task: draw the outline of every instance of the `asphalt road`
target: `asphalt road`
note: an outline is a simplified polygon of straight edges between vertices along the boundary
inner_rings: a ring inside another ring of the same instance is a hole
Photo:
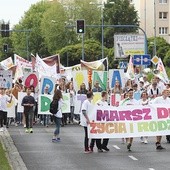
[[[61,128],[61,143],[53,143],[51,142],[54,126],[48,127],[48,128],[38,125],[40,126],[34,126],[34,134],[26,134],[24,128],[21,126],[16,127],[11,125],[8,130],[28,170],[114,170],[170,170],[170,144],[166,143],[165,137],[163,137],[162,145],[166,148],[166,150],[160,151],[156,151],[155,146],[155,137],[148,137],[149,144],[142,144],[139,138],[135,138],[132,148],[132,152],[127,152],[126,145],[121,143],[121,139],[110,139],[108,148],[109,147],[110,151],[106,153],[98,153],[96,147],[94,153],[88,154],[84,154],[83,147],[84,133],[84,129],[78,125],[67,125]]]

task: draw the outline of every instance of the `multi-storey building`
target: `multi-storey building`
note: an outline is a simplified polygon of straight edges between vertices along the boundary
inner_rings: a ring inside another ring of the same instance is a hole
[[[140,23],[140,27],[146,32],[147,36],[148,37],[152,37],[154,36],[159,37],[157,36],[163,37],[169,44],[170,42],[170,0],[130,0],[130,3],[134,5],[135,8],[138,12]]]

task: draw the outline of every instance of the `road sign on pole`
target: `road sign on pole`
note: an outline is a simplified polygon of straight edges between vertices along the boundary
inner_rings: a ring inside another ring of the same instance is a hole
[[[158,62],[159,60],[159,58],[157,56],[154,56],[151,61],[155,66]]]
[[[121,61],[119,64],[119,68],[122,69],[126,69],[127,67],[127,62],[125,62]]]
[[[151,56],[147,54],[143,55],[134,55],[133,58],[133,64],[136,65],[150,65],[151,63]]]

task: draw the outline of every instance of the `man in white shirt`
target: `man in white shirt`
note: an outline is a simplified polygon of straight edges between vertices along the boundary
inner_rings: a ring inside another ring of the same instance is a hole
[[[156,97],[153,101],[152,99],[151,104],[170,104],[170,98],[168,97],[169,95],[169,90],[168,89],[164,89],[162,93],[162,96]],[[162,136],[156,136],[156,149],[159,150],[166,149],[161,146],[161,142]]]
[[[154,78],[157,83],[157,87],[161,90],[161,94],[165,88],[166,90],[166,88],[165,84],[161,81],[159,77],[156,77]]]
[[[133,98],[134,92],[133,94],[133,89],[129,89],[128,92],[128,98],[121,104],[124,105],[137,105],[140,103],[138,101]],[[131,136],[130,138],[126,138],[127,143],[127,147],[128,151],[131,151],[132,141],[133,143],[133,139]]]
[[[153,99],[161,95],[161,90],[157,85],[157,83],[154,79],[152,83],[148,88],[148,92],[147,90],[148,96],[150,99]]]
[[[96,105],[103,106],[108,106],[107,98],[108,96],[106,91],[103,91],[101,94],[102,99],[96,103],[98,104]],[[97,143],[97,140],[100,140],[99,141],[101,145],[102,150],[104,150],[108,152],[109,150],[107,147],[109,139],[108,138],[104,138],[102,143],[101,144],[101,139],[98,139],[97,138],[96,143]]]
[[[93,92],[87,92],[87,99],[83,102],[82,107],[82,109],[80,110],[82,110],[80,125],[84,127],[85,134],[84,143],[84,148],[85,148],[84,152],[86,153],[90,153],[92,152],[89,148],[89,140],[88,135],[88,131],[87,127],[89,123],[90,125],[89,114],[89,109],[91,105],[91,102],[93,98]]]

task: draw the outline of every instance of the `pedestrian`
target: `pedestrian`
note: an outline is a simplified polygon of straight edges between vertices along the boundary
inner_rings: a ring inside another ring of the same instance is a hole
[[[54,94],[53,99],[53,100],[57,100],[58,102],[58,111],[57,111],[55,115],[54,113],[54,120],[56,127],[55,131],[54,132],[53,139],[52,137],[52,142],[60,142],[60,129],[62,121],[62,113],[61,108],[63,104],[62,93],[61,91],[57,89]]]
[[[141,95],[141,100],[140,98],[139,104],[144,105],[142,106],[147,105],[148,105],[149,102],[148,97],[147,91],[143,91]],[[148,136],[141,136],[140,139],[141,139],[141,143],[147,144],[148,142]]]
[[[125,102],[121,104],[124,105],[137,105],[140,103],[138,101],[133,98],[134,93],[133,95],[133,89],[129,89],[128,92],[128,98],[124,101]],[[133,137],[128,138],[126,139],[127,143],[127,147],[128,151],[131,151],[131,147],[133,142]]]
[[[35,104],[35,100],[33,96],[31,96],[31,88],[28,87],[26,91],[27,95],[22,99],[22,104],[21,104],[24,108],[24,112],[26,124],[26,131],[24,132],[29,133],[33,133],[33,128],[32,130],[33,126],[33,121],[34,113],[33,108]]]
[[[106,91],[102,91],[101,95],[102,99],[96,103],[98,104],[96,105],[100,106],[105,107],[103,106],[108,106],[108,102],[107,101],[108,95]],[[107,138],[103,138],[105,139],[96,139],[96,144],[97,144],[97,140],[101,141],[99,143],[98,141],[99,144],[99,148],[101,144],[101,149],[107,151],[108,153],[109,150],[107,146],[109,141],[109,139]],[[100,147],[98,151],[100,152]]]
[[[50,119],[50,115],[44,114],[45,115],[41,115],[42,124],[47,127],[48,127]],[[44,91],[45,92],[41,94],[50,95],[49,88],[49,86],[45,86]]]
[[[2,88],[0,90],[0,127],[1,125],[0,130],[1,132],[5,130],[6,130],[7,124],[7,105],[8,101],[10,104],[12,100],[12,95],[7,95],[5,94],[5,90],[6,89]]]
[[[168,89],[164,89],[162,93],[162,96],[157,97],[149,103],[153,104],[170,104],[169,91]],[[156,149],[159,150],[165,149],[165,148],[161,146],[161,142],[162,136],[156,136]]]
[[[80,125],[84,127],[85,136],[84,139],[84,153],[89,153],[93,152],[89,149],[89,140],[88,135],[88,131],[87,127],[89,123],[90,124],[89,116],[90,112],[89,114],[89,109],[91,105],[91,102],[93,98],[93,92],[89,91],[88,93],[87,91],[87,99],[83,102],[82,107],[82,113],[80,119],[81,117]]]
[[[73,122],[74,117],[76,117],[74,113],[75,103],[75,99],[76,91],[75,91],[73,86],[73,82],[70,81],[67,85],[67,89],[66,92],[70,94],[70,113],[68,113],[69,120],[70,121],[68,122],[73,124],[74,120]]]

